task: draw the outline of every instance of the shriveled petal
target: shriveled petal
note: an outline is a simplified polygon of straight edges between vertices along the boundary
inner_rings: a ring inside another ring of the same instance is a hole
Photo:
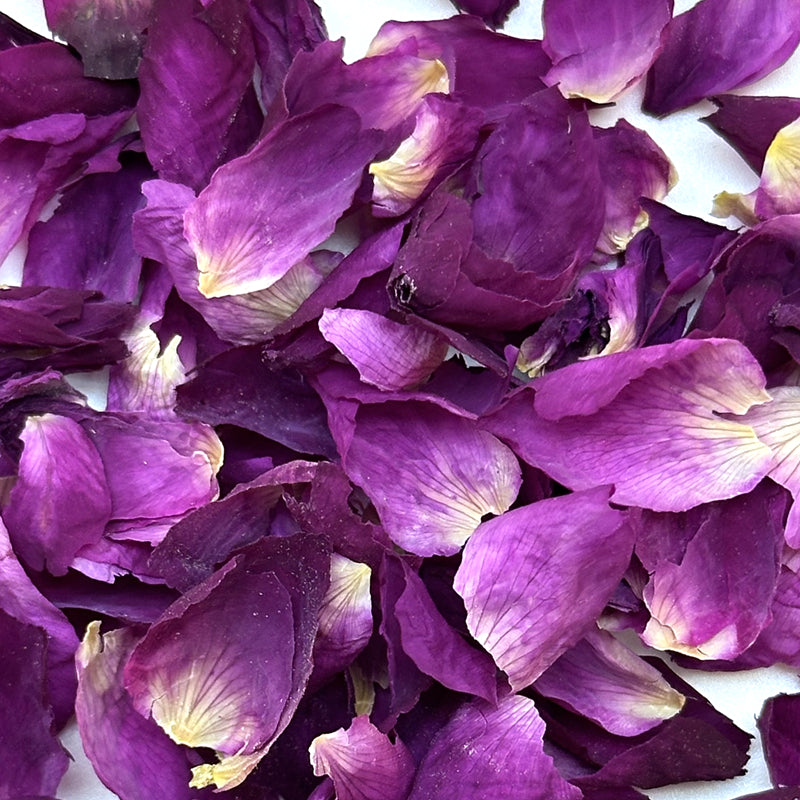
[[[544,724],[531,700],[518,695],[508,695],[494,707],[484,701],[475,701],[461,706],[435,736],[420,765],[408,800],[480,800],[491,797],[502,797],[506,800],[580,800],[583,796],[579,789],[567,783],[543,749]]]
[[[412,325],[406,325],[393,321],[382,315],[367,310],[342,308],[325,310],[319,322],[320,330],[324,337],[349,359],[358,370],[362,380],[387,391],[414,387],[426,379],[443,362],[448,349],[447,341],[428,330]]]
[[[414,777],[414,766],[412,758],[402,741],[397,739],[393,742],[370,723],[368,716],[362,715],[353,719],[349,728],[317,736],[312,743],[308,753],[316,776],[328,775],[333,779],[337,800],[405,800]]]
[[[679,712],[685,701],[684,696],[670,686],[656,670],[636,655],[610,634],[600,630],[591,630],[584,638],[558,658],[533,684],[537,691],[566,705],[571,709],[599,723],[609,732],[625,736],[634,736],[655,727]]]
[[[374,132],[362,130],[357,114],[343,107],[327,106],[287,121],[275,128],[246,155],[227,163],[216,172],[210,184],[189,207],[185,214],[185,235],[197,258],[200,293],[209,298],[243,294],[268,288],[333,232],[337,219],[349,207],[366,165],[378,150],[379,138]]]
[[[86,76],[112,79],[135,78],[140,58],[145,29],[147,28],[154,0],[130,0],[122,4],[108,0],[45,0],[44,5],[49,28],[78,51],[81,55]]]
[[[100,622],[94,622],[89,625],[76,657],[79,685],[76,712],[83,747],[97,774],[107,787],[126,800],[151,800],[162,792],[177,800],[194,800],[197,794],[188,788],[191,775],[188,753],[169,738],[154,721],[138,713],[123,685],[123,670],[132,651],[139,640],[131,628],[119,628],[100,637]]]
[[[672,15],[673,0],[618,0],[611,4],[596,3],[591,0],[545,0],[543,8],[544,49],[554,62],[544,79],[549,86],[557,85],[566,98],[583,97],[598,103],[612,102],[644,75],[662,48],[662,34]]]
[[[537,379],[534,399],[530,388],[520,391],[486,421],[487,428],[508,442],[523,459],[574,490],[614,483],[614,501],[661,511],[677,511],[750,491],[770,471],[773,455],[742,415],[751,407],[768,401],[763,373],[749,351],[736,341],[718,339],[684,340],[575,363]]]
[[[111,497],[101,456],[90,439],[78,423],[67,417],[48,413],[28,418],[20,437],[24,445],[19,468],[19,479],[12,490],[3,515],[15,550],[23,561],[36,570],[46,569],[56,575],[65,574],[73,558],[82,547],[100,541],[111,513]]]
[[[776,786],[800,785],[800,748],[797,743],[800,738],[800,694],[781,694],[770,698],[765,702],[758,720],[758,726],[762,736],[765,755],[771,779]]]
[[[482,524],[466,545],[453,587],[464,600],[467,611],[467,625],[474,638],[491,654],[499,667],[505,671],[515,692],[530,684],[589,630],[628,566],[635,536],[623,513],[608,507],[608,489],[598,489],[540,501],[513,510]]]
[[[691,105],[704,98],[748,84],[768,74],[789,58],[800,40],[800,7],[792,0],[766,0],[762,2],[741,2],[737,0],[703,0],[686,12],[674,18],[667,28],[665,46],[648,75],[643,109],[661,116]]]
[[[496,438],[478,429],[474,422],[451,414],[432,404],[408,401],[361,406],[358,411],[352,441],[344,459],[344,467],[350,478],[363,488],[375,505],[388,534],[401,547],[419,555],[452,554],[458,551],[488,513],[500,514],[508,508],[516,497],[522,479],[519,465],[511,451]],[[397,464],[405,467],[398,472]]]

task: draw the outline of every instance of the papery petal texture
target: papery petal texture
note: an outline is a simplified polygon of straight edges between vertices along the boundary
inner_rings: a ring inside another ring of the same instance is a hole
[[[543,8],[544,48],[554,64],[545,77],[547,85],[557,85],[566,98],[583,97],[598,103],[612,102],[644,75],[662,48],[662,32],[672,16],[673,0],[615,0],[611,3],[599,4],[586,0],[545,0]]]
[[[536,690],[599,723],[609,732],[624,736],[633,736],[653,728],[677,714],[683,706],[685,698],[665,681],[660,673],[636,655],[610,634],[601,630],[591,630],[587,635],[555,661],[533,684]]]
[[[598,489],[545,500],[517,508],[481,525],[466,545],[453,587],[465,602],[469,632],[492,656],[499,667],[505,671],[515,692],[527,686],[589,630],[628,566],[635,535],[623,513],[608,506],[608,489]]]
[[[750,407],[769,401],[760,367],[748,350],[735,340],[683,340],[575,363],[539,378],[534,386],[518,393],[484,422],[487,428],[508,442],[523,459],[574,490],[614,483],[613,501],[661,511],[677,511],[750,491],[769,471],[773,462],[769,447],[758,438],[752,426],[741,417]]]
[[[398,738],[393,742],[383,733],[370,723],[367,715],[355,717],[347,730],[342,729],[316,737],[312,743],[309,752],[315,775],[330,775],[334,784],[337,800],[406,800],[414,775],[414,766],[412,758],[404,744]]]
[[[318,324],[322,335],[342,352],[358,370],[362,380],[387,391],[415,387],[424,381],[443,361],[448,349],[447,341],[430,331],[414,325],[405,325],[365,309],[325,309]]]
[[[506,510],[516,497],[521,481],[520,467],[511,451],[496,438],[478,429],[473,421],[453,415],[432,404],[408,401],[361,406],[356,416],[353,438],[344,456],[344,467],[350,478],[364,489],[376,507],[388,535],[403,548],[418,555],[451,554],[456,553],[477,527],[485,514],[499,514]],[[404,464],[398,473],[397,464]]]
[[[755,212],[761,217],[768,217],[783,214],[795,214],[800,212],[800,117],[778,131],[766,152],[759,185],[755,201]]]
[[[79,681],[76,715],[84,749],[98,776],[108,788],[126,800],[150,800],[163,791],[176,800],[188,800],[198,797],[198,793],[188,787],[191,776],[188,752],[170,739],[155,722],[138,713],[123,685],[123,673],[126,663],[139,639],[131,628],[120,628],[100,636],[98,621],[89,625],[76,659]]]
[[[434,738],[419,768],[408,800],[462,800],[469,798],[503,797],[509,800],[580,800],[582,793],[561,776],[542,746],[544,724],[530,699],[515,694],[504,697],[495,708],[484,701],[474,701],[459,708]]]
[[[791,0],[770,0],[763,2],[732,0],[702,0],[698,4],[673,19],[667,28],[664,48],[649,73],[643,106],[645,110],[661,116],[691,105],[707,97],[751,83],[768,74],[787,60],[800,40],[800,7]]]
[[[12,544],[22,560],[35,570],[46,569],[56,575],[63,575],[82,546],[100,541],[111,513],[111,496],[100,454],[79,424],[68,417],[52,414],[28,417],[21,437],[24,447],[20,463],[19,479],[12,490],[4,514]]]
[[[770,698],[765,702],[758,720],[758,726],[762,736],[765,755],[772,783],[777,786],[800,785],[800,749],[797,743],[800,736],[800,694],[781,694]]]
[[[268,288],[333,232],[336,220],[349,206],[361,180],[363,170],[377,150],[378,142],[374,132],[363,132],[356,113],[342,107],[328,106],[287,121],[273,130],[246,155],[230,162],[216,172],[210,184],[188,208],[185,215],[185,235],[197,258],[200,292],[206,297],[237,295]]]

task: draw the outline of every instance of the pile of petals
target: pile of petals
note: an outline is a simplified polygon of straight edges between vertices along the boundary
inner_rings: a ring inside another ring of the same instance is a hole
[[[68,47],[0,18],[0,258],[27,240],[21,285],[0,289],[0,799],[54,796],[70,759],[56,736],[74,713],[86,753],[100,779],[123,800],[332,800],[634,800],[649,788],[684,781],[724,779],[744,773],[751,739],[668,667],[737,670],[783,663],[800,668],[800,322],[800,100],[730,94],[784,63],[800,42],[800,5],[794,0],[704,0],[674,19],[672,0],[544,0],[542,42],[497,33],[515,3],[470,0],[450,20],[385,23],[363,58],[347,64],[312,0],[45,0],[48,24]],[[719,109],[707,120],[762,177],[752,195],[719,194],[716,208],[743,221],[738,231],[680,214],[662,202],[677,178],[665,152],[625,120],[605,129],[591,125],[591,109],[613,101],[643,79],[645,111],[661,116],[711,97]],[[774,785],[764,799],[794,798],[800,781],[799,696],[770,700],[760,721]],[[90,405],[65,377],[103,370],[108,401]]]

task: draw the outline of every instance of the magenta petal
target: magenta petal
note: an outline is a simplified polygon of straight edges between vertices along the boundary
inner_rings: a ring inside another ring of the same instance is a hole
[[[622,512],[609,508],[607,488],[539,501],[513,510],[482,524],[467,543],[453,586],[466,603],[468,627],[474,638],[491,654],[499,667],[505,671],[515,692],[529,685],[554,661],[585,634],[604,607],[628,566],[635,534]]]
[[[315,737],[308,752],[316,775],[330,775],[333,780],[337,800],[406,800],[414,773],[414,765],[406,746],[398,738],[393,742],[383,733],[370,723],[367,715],[355,717],[347,730],[342,729]]]
[[[544,36],[543,45],[554,64],[544,79],[548,85],[558,85],[564,97],[583,97],[598,103],[612,102],[644,75],[662,48],[662,32],[672,16],[673,0],[616,0],[612,3],[597,3],[592,0],[545,0],[543,11]]]
[[[771,698],[765,702],[758,720],[758,726],[763,738],[765,756],[772,781],[776,786],[800,785],[800,709],[800,694],[782,694]]]
[[[494,797],[510,800],[580,800],[584,794],[562,777],[543,748],[544,724],[530,698],[510,694],[493,707],[484,701],[474,701],[459,708],[434,738],[420,765],[408,800],[483,800]]]
[[[667,28],[665,46],[648,74],[647,87],[643,106],[645,110],[661,116],[693,104],[703,99],[753,82],[773,71],[790,57],[800,40],[800,6],[792,0],[703,0],[688,11],[674,18]]]
[[[171,800],[195,800],[199,794],[188,787],[191,776],[188,752],[176,744],[151,720],[137,713],[122,683],[123,670],[138,639],[130,628],[119,628],[100,637],[98,621],[90,624],[77,655],[79,686],[76,711],[83,747],[97,774],[106,786],[125,800],[150,800],[162,793]]]
[[[742,416],[750,407],[768,401],[763,373],[752,355],[738,341],[721,339],[679,340],[672,343],[623,352],[572,364],[538,379],[532,386],[519,392],[487,420],[487,428],[507,440],[523,459],[573,490],[614,483],[614,501],[661,511],[678,511],[750,491],[769,472],[773,455]]]
[[[206,298],[239,295],[267,288],[287,273],[292,266],[332,233],[337,219],[348,208],[361,181],[363,169],[379,148],[379,138],[373,131],[362,131],[358,116],[347,108],[327,106],[290,120],[275,128],[246,155],[231,161],[217,171],[209,185],[185,213],[185,235],[197,258],[200,291]]]
[[[84,546],[100,541],[111,512],[111,497],[101,457],[94,445],[78,423],[64,416],[46,414],[28,418],[21,436],[24,446],[19,469],[19,479],[11,492],[4,516],[11,540],[21,559],[36,571],[46,569],[56,575],[65,574],[76,553]]]

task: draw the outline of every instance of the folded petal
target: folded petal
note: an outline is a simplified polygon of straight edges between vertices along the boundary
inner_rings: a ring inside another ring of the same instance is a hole
[[[172,741],[155,722],[138,713],[123,685],[123,670],[139,639],[131,628],[119,628],[100,637],[98,621],[89,625],[76,657],[79,685],[76,712],[83,747],[98,776],[109,789],[127,800],[149,800],[163,791],[176,800],[189,800],[197,797],[197,793],[188,787],[191,776],[189,752]]]
[[[414,774],[414,764],[404,744],[398,738],[393,742],[383,733],[370,723],[368,716],[362,715],[354,719],[347,730],[343,729],[317,736],[312,742],[309,753],[315,776],[329,775],[333,779],[337,800],[406,800]]]
[[[185,235],[197,258],[200,292],[206,297],[237,295],[268,288],[333,232],[336,221],[351,203],[365,167],[377,151],[378,141],[374,132],[363,131],[356,113],[342,107],[328,106],[287,121],[275,128],[246,155],[229,162],[216,172],[210,184],[188,208],[185,215]]]
[[[786,214],[795,214],[800,212],[800,116],[777,132],[765,155],[760,181],[755,200],[755,213],[762,218]]]
[[[564,704],[569,708],[597,722],[610,732],[625,736],[637,735],[653,728],[677,714],[683,706],[685,698],[665,681],[660,673],[636,655],[610,634],[600,629],[591,631],[581,640],[557,659],[534,683],[534,688],[539,692]]]
[[[752,426],[740,416],[751,407],[768,401],[763,374],[751,354],[737,341],[720,339],[683,340],[575,363],[537,379],[536,383],[513,396],[500,410],[488,416],[485,427],[507,441],[522,458],[573,490],[614,483],[613,501],[663,511],[677,511],[750,491],[768,473],[772,462],[771,450],[758,438]]]
[[[800,41],[800,7],[791,0],[769,0],[765,2],[730,0],[703,0],[687,11],[674,18],[667,28],[665,46],[650,70],[643,106],[645,110],[661,116],[691,105],[707,97],[751,83],[768,74],[787,60]]]
[[[546,0],[543,7],[544,48],[554,63],[544,79],[549,86],[557,85],[566,98],[583,97],[598,103],[612,102],[644,75],[662,48],[663,30],[672,17],[672,0],[617,0],[610,4],[599,4],[586,0]]]
[[[481,17],[486,24],[494,28],[500,27],[506,22],[511,11],[519,5],[519,0],[456,0],[455,5],[460,9],[466,13]]]
[[[758,719],[758,726],[762,736],[765,756],[773,784],[777,786],[800,785],[800,748],[797,743],[800,735],[800,694],[781,694],[770,698],[765,702]]]
[[[494,707],[484,701],[475,701],[461,706],[436,735],[420,765],[408,800],[477,800],[493,796],[516,800],[578,800],[583,796],[580,790],[568,783],[557,771],[552,760],[543,750],[544,724],[530,698],[509,694]]]
[[[413,387],[424,381],[443,361],[448,349],[448,342],[433,333],[418,326],[401,324],[379,314],[366,310],[341,308],[324,310],[319,322],[320,330],[325,338],[337,347],[359,371],[362,380],[387,391]]]
[[[100,540],[111,513],[111,496],[100,454],[79,424],[68,417],[52,414],[29,417],[20,437],[24,445],[19,468],[19,478],[10,494],[4,517],[14,549],[28,566],[36,570],[46,569],[57,576],[65,574],[73,558],[82,547]]]

